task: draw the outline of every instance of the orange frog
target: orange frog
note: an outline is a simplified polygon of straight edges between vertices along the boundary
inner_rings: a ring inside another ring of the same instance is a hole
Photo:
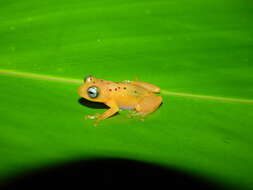
[[[144,116],[153,112],[159,107],[162,102],[162,97],[154,95],[157,93],[160,93],[160,88],[152,84],[144,82],[134,81],[129,81],[115,82],[99,79],[91,76],[85,77],[84,83],[78,90],[78,94],[82,97],[90,101],[95,102],[100,102],[105,104],[110,108],[101,115],[90,116],[86,116],[86,118],[94,119],[97,118],[95,124],[102,120],[103,120],[115,114],[120,110],[134,110],[137,112],[130,115],[132,116],[137,115]]]

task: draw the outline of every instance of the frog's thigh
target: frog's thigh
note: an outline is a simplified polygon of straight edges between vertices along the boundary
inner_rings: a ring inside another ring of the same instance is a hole
[[[162,102],[162,97],[158,96],[147,96],[149,97],[144,97],[136,106],[135,108],[137,112],[139,112],[140,115],[146,115],[153,112],[159,107]]]
[[[137,81],[132,81],[131,84],[132,84],[143,87],[144,88],[151,92],[156,93],[160,93],[160,88],[157,86],[149,83]]]

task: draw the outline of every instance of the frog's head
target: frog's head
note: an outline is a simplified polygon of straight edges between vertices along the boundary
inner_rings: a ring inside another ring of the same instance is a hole
[[[99,83],[95,77],[91,76],[88,76],[84,78],[84,83],[78,90],[78,94],[82,97],[90,101],[99,102],[103,102],[103,95],[102,90],[99,84]]]

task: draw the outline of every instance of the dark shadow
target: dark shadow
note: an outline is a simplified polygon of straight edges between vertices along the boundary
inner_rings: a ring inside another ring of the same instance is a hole
[[[87,107],[97,109],[107,109],[110,108],[106,105],[102,103],[97,102],[93,102],[88,100],[84,98],[81,98],[78,100],[79,104],[80,104]],[[159,106],[158,108],[159,108],[163,105],[163,101]]]
[[[125,188],[134,189],[138,188],[142,189],[146,188],[161,189],[201,189],[205,190],[218,189],[226,189],[219,184],[201,177],[195,176],[185,172],[171,168],[166,168],[156,165],[144,162],[122,159],[105,159],[99,159],[76,161],[48,168],[40,169],[15,178],[6,183],[1,189],[7,190],[8,189],[50,189],[54,188],[58,189],[62,188],[73,189],[90,189],[99,188],[104,189],[111,188],[120,189]]]
[[[90,108],[97,109],[108,109],[109,107],[102,103],[97,102],[93,102],[89,101],[84,98],[81,98],[77,101],[82,105]]]

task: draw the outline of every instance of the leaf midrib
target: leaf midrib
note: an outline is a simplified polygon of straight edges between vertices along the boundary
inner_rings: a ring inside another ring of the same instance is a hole
[[[0,75],[14,76],[19,77],[27,78],[44,80],[51,81],[68,83],[77,84],[82,84],[82,80],[75,79],[71,78],[60,77],[49,75],[35,74],[37,73],[22,72],[14,70],[0,69]],[[166,90],[161,90],[161,94],[171,96],[176,96],[188,98],[193,98],[204,99],[220,101],[225,102],[233,102],[242,103],[253,104],[253,100],[251,99],[245,99],[235,98],[223,97],[213,96],[194,94],[184,93],[178,92],[174,92]]]

